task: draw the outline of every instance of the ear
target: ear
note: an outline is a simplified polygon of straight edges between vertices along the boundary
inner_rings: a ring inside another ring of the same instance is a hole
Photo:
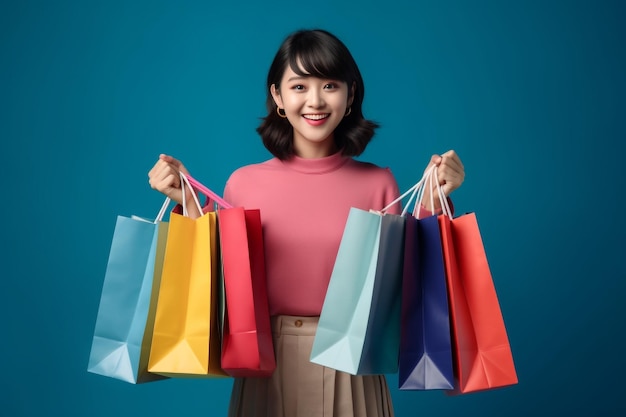
[[[270,91],[276,105],[280,108],[284,108],[281,96],[279,90],[277,89],[275,84],[271,84]]]
[[[354,100],[356,88],[356,84],[354,81],[350,89],[348,98],[347,107],[350,107],[352,104]]]

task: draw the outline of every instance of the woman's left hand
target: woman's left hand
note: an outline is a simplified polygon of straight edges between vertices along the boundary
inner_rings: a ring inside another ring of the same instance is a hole
[[[448,197],[453,191],[460,187],[464,180],[465,176],[464,167],[459,157],[454,150],[450,150],[440,155],[433,155],[425,171],[429,170],[433,165],[437,165],[437,180],[444,194],[444,198]],[[426,183],[424,189],[423,204],[425,208],[430,209],[426,203],[430,201],[430,194],[433,193],[435,210],[441,209],[436,185],[431,189],[430,184]]]

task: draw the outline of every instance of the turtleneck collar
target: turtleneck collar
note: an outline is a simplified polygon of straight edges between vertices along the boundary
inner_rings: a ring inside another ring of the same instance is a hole
[[[287,167],[295,171],[307,174],[324,174],[335,170],[343,166],[346,162],[350,160],[351,157],[343,156],[341,151],[339,151],[332,155],[320,158],[304,158],[294,155],[289,159],[281,162]]]

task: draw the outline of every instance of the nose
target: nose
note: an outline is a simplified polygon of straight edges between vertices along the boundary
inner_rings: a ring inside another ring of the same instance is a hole
[[[307,98],[307,103],[309,107],[314,108],[319,108],[323,107],[325,103],[324,100],[322,91],[317,89],[311,89]]]

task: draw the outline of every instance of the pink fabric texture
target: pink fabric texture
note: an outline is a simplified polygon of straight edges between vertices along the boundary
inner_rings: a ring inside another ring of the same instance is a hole
[[[228,180],[225,188],[224,199],[233,205],[260,209],[264,236],[270,315],[285,314],[307,316],[316,316],[320,314],[338,248],[350,208],[355,207],[366,210],[380,210],[395,199],[399,194],[397,183],[390,170],[337,154],[317,159],[306,159],[294,157],[287,161],[282,161],[275,158],[261,163],[243,167],[235,171]],[[387,212],[397,214],[402,210],[398,203]]]

